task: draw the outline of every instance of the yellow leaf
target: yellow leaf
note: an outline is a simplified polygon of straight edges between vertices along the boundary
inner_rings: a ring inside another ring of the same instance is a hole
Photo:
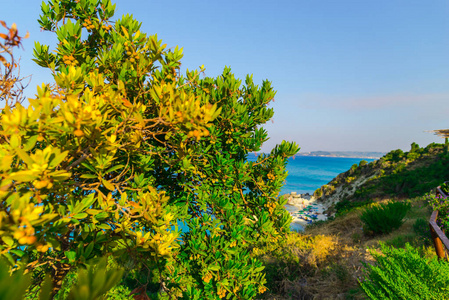
[[[121,28],[124,34],[128,39],[129,37],[129,35],[127,30],[122,24]]]
[[[113,184],[108,181],[103,179],[102,182],[103,184],[108,190],[113,191],[115,190],[115,186]]]

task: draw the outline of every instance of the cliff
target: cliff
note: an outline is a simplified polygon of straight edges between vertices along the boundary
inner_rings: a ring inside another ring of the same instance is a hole
[[[314,192],[314,197],[329,208],[328,213],[336,213],[342,208],[358,206],[378,198],[399,198],[421,196],[445,181],[449,179],[449,162],[448,145],[433,143],[424,148],[420,148],[417,144],[413,143],[410,151],[395,150],[388,153],[379,159],[370,163],[362,160],[359,165],[354,164],[348,171],[340,174],[331,181]]]

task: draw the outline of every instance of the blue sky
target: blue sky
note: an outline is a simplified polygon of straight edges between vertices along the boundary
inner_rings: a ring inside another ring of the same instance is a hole
[[[129,12],[142,23],[142,31],[158,35],[170,48],[178,45],[184,48],[183,68],[192,69],[204,64],[207,76],[218,76],[225,66],[230,66],[237,77],[244,79],[247,73],[253,74],[256,84],[267,78],[278,92],[272,107],[276,110],[273,120],[266,125],[270,138],[263,148],[266,152],[283,140],[296,141],[304,151],[324,150],[385,151],[400,148],[407,151],[413,141],[423,146],[442,140],[426,130],[449,128],[449,2],[441,0],[424,1],[404,0],[342,0],[236,1],[185,1],[117,0],[116,18]],[[31,60],[34,40],[53,45],[55,41],[51,33],[40,32],[37,20],[40,10],[40,1],[16,0],[2,6],[0,18],[9,24],[17,23],[20,33],[30,32],[30,38],[24,42],[24,51],[17,52],[22,58],[22,75],[33,74],[33,80],[26,94],[32,96],[41,82],[53,82],[49,72],[35,65]]]

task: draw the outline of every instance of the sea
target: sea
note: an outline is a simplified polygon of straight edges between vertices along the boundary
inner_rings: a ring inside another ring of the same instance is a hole
[[[350,169],[352,165],[357,164],[357,165],[363,160],[367,161],[368,163],[376,159],[357,158],[337,157],[309,156],[297,156],[288,159],[287,168],[288,175],[281,190],[280,195],[288,194],[292,192],[297,192],[297,194],[313,194],[315,190],[328,183],[339,174],[345,172]],[[300,224],[291,222],[290,229],[294,231],[303,231],[304,229]],[[297,212],[299,208],[288,204],[284,207],[291,213]],[[252,152],[248,157],[248,161],[256,161],[258,155]]]
[[[288,159],[287,169],[288,173],[285,184],[281,190],[280,195],[296,192],[299,194],[304,194],[309,193],[311,196],[315,190],[328,183],[339,174],[348,171],[354,163],[358,165],[362,160],[369,162],[376,160],[374,159],[358,158],[336,157],[308,156],[297,156]],[[248,157],[248,161],[257,161],[257,154],[250,153]]]

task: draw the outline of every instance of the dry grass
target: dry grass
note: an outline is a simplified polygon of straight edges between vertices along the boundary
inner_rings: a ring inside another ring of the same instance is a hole
[[[358,280],[363,278],[362,262],[372,263],[374,260],[367,249],[377,249],[380,241],[394,246],[401,247],[408,241],[417,247],[421,247],[423,255],[430,256],[435,255],[432,247],[423,245],[418,239],[413,230],[413,225],[418,218],[429,219],[431,212],[422,200],[412,199],[412,210],[407,215],[405,223],[397,230],[387,235],[375,236],[366,236],[363,231],[360,216],[363,209],[357,209],[332,221],[325,222],[318,226],[307,228],[304,234],[292,233],[283,247],[276,253],[264,256],[265,261],[270,263],[273,268],[274,272],[278,272],[276,282],[272,282],[272,294],[265,295],[265,299],[365,299],[365,295],[359,288]]]

